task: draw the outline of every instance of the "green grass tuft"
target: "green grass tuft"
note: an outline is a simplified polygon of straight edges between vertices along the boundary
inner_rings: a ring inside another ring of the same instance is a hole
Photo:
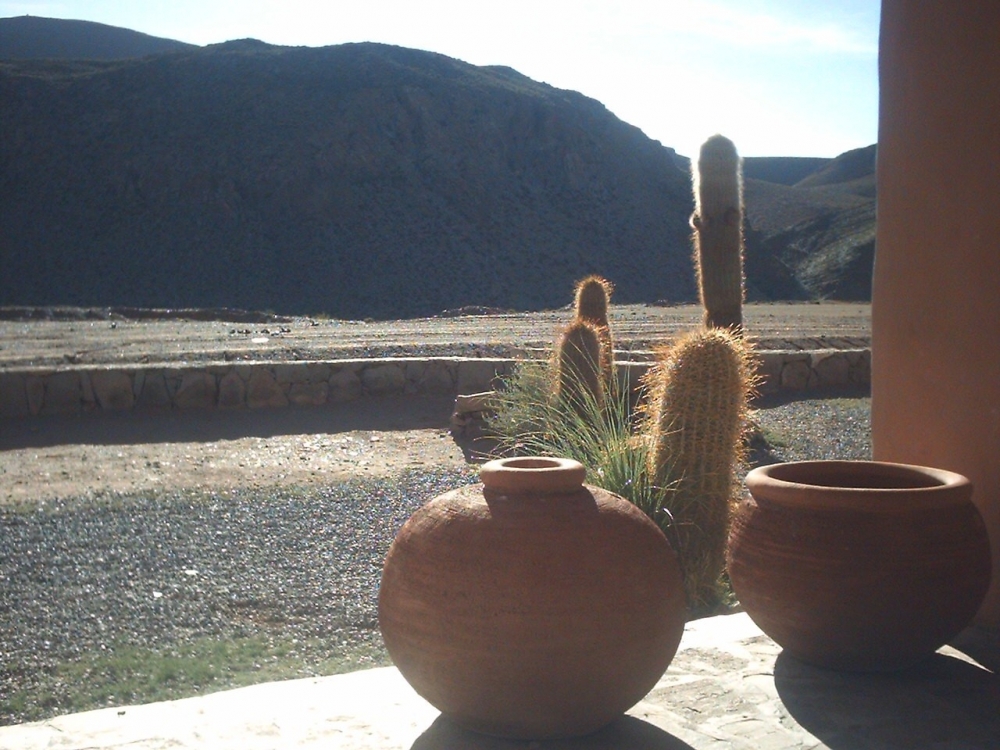
[[[260,634],[248,637],[220,639],[206,636],[177,647],[149,648],[118,644],[82,655],[81,659],[61,662],[37,677],[32,684],[0,699],[0,714],[28,721],[50,717],[55,708],[61,714],[112,706],[140,704],[189,697],[263,682],[337,674],[391,663],[383,648],[368,644],[358,644],[344,654],[331,653],[330,645],[317,639],[302,641],[280,634]]]
[[[673,487],[669,485],[654,486],[647,471],[649,444],[638,435],[628,399],[628,388],[616,389],[609,393],[603,406],[590,397],[573,409],[555,396],[551,364],[543,362],[524,362],[504,381],[495,398],[496,415],[492,418],[491,428],[500,438],[500,452],[509,454],[555,456],[575,459],[588,468],[587,482],[620,495],[641,509],[670,535],[670,501]]]
[[[701,616],[725,609],[733,603],[726,576],[719,578],[717,570],[701,563],[702,551],[698,531],[676,525],[674,520],[695,517],[689,505],[701,499],[684,490],[679,476],[667,466],[657,482],[650,473],[652,442],[642,428],[641,418],[632,411],[627,386],[613,390],[602,405],[593,399],[585,399],[582,407],[571,408],[557,397],[552,364],[545,362],[524,362],[503,382],[495,397],[495,413],[490,426],[499,439],[499,451],[506,454],[555,456],[575,459],[588,468],[587,482],[617,494],[635,505],[659,525],[677,553],[683,571],[691,616]]]

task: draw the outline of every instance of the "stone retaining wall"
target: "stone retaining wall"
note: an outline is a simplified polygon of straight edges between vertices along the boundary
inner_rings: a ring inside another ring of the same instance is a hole
[[[0,419],[45,414],[62,414],[139,409],[251,409],[289,406],[316,406],[368,396],[399,395],[457,395],[491,390],[497,375],[508,375],[518,360],[508,359],[444,357],[368,359],[279,363],[145,365],[9,369],[0,371]],[[866,349],[803,351],[757,351],[762,379],[761,394],[790,389],[802,391],[870,384],[870,351]],[[619,362],[622,372],[634,385],[649,366],[648,362]]]

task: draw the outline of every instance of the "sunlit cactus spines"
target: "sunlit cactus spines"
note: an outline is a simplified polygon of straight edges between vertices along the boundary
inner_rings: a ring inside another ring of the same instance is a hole
[[[594,406],[602,407],[605,400],[605,392],[604,381],[601,370],[601,345],[597,328],[591,323],[575,319],[565,330],[558,343],[556,355],[556,379],[557,399],[581,414],[594,414]]]
[[[743,328],[742,310],[744,293],[743,254],[743,203],[742,162],[732,141],[720,135],[714,135],[702,145],[697,162],[693,166],[693,182],[695,210],[691,218],[694,247],[694,259],[700,299],[704,309],[704,322],[707,327],[728,328],[738,333]]]
[[[614,288],[611,282],[598,275],[590,275],[576,283],[574,302],[576,316],[598,325],[607,325],[610,298]]]
[[[738,485],[737,472],[743,455],[747,405],[754,378],[747,344],[728,330],[710,328],[687,335],[662,352],[644,380],[649,394],[642,435],[649,445],[647,470],[655,485],[672,487],[670,509],[673,518],[670,527],[671,540],[681,552],[690,603],[694,606],[712,601],[724,566],[730,516]]]
[[[600,368],[606,389],[615,386],[613,339],[609,319],[610,298],[614,287],[611,282],[597,275],[590,275],[577,283],[575,290],[575,319],[589,323],[594,326],[598,334],[601,349]]]

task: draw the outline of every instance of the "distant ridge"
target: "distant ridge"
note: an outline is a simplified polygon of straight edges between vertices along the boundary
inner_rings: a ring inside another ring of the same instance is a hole
[[[867,147],[852,150],[840,155],[818,170],[796,183],[796,187],[807,188],[832,187],[838,190],[872,198],[875,198],[875,174],[877,150],[875,144]]]
[[[778,184],[792,186],[828,165],[833,160],[828,158],[810,157],[746,157],[744,161],[744,179],[755,179]]]
[[[195,45],[157,37],[126,29],[88,21],[57,19],[32,16],[20,16],[0,19],[0,59],[50,59],[105,60],[124,59],[184,50],[196,49]]]
[[[852,300],[870,300],[872,274],[875,252],[876,144],[841,154],[791,186],[752,178],[746,181],[748,269],[748,295],[753,296],[753,281],[757,276],[772,279],[770,292],[789,299],[799,292],[809,298]]]
[[[876,163],[876,146],[872,145],[846,152],[831,160],[803,178],[796,183],[796,187],[816,187],[826,185],[841,184],[870,177],[874,174]]]

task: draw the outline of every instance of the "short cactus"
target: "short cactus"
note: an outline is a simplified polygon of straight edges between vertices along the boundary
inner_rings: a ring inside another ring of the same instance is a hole
[[[600,368],[606,388],[611,388],[615,383],[613,342],[608,314],[610,298],[614,286],[611,282],[597,275],[590,275],[577,283],[575,291],[575,319],[589,323],[596,329],[600,343]]]
[[[597,329],[591,323],[575,319],[566,329],[559,341],[556,355],[556,386],[558,399],[572,408],[582,416],[595,413],[595,407],[603,408],[605,390],[600,365],[601,350],[600,339]]]
[[[749,351],[742,339],[723,329],[707,329],[690,334],[662,353],[643,381],[649,394],[642,434],[649,443],[650,451],[647,469],[655,485],[671,488],[665,505],[673,517],[667,532],[681,557],[690,604],[695,607],[713,601],[724,566],[730,516],[737,489],[736,472],[744,452],[743,436],[749,395],[753,385]]]
[[[694,231],[694,258],[701,302],[705,310],[705,325],[709,327],[728,328],[738,332],[742,330],[742,307],[744,292],[743,259],[743,212],[742,163],[733,142],[721,135],[714,135],[703,144],[693,174],[695,209],[690,221]]]

